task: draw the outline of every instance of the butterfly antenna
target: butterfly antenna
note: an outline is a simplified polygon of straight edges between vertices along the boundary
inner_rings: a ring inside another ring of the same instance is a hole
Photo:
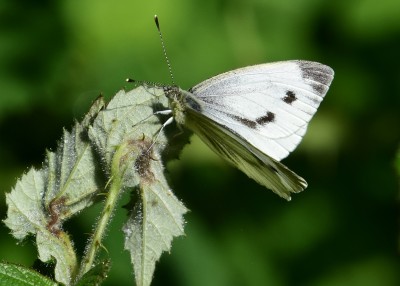
[[[161,42],[162,48],[166,61],[172,82],[173,85],[175,85],[174,78],[171,65],[167,55],[166,49],[162,34],[160,28],[158,17],[159,16],[155,15],[154,18],[155,23],[158,31]],[[173,118],[171,115],[164,123],[158,131],[153,140],[153,141],[149,147],[146,152],[149,153],[157,142],[158,138],[165,127],[173,122]],[[172,110],[168,109],[169,110],[163,110],[154,112],[152,115],[145,119],[144,120],[144,121],[151,117],[152,116],[159,114],[160,115],[168,115],[172,114]],[[128,78],[129,79],[126,79],[127,82],[143,84],[145,84],[146,85],[150,83],[145,81],[140,81]],[[152,83],[154,84],[153,85],[162,87],[165,85],[160,85]]]
[[[167,64],[170,75],[171,76],[172,84],[175,85],[174,78],[171,65],[167,55],[166,49],[162,34],[160,28],[158,17],[159,16],[155,15],[154,18],[155,23],[158,30],[158,31],[160,38],[163,51]]]

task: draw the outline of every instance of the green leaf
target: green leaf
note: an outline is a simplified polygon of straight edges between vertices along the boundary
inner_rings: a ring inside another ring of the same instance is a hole
[[[99,263],[83,275],[81,279],[75,284],[73,285],[78,286],[88,286],[101,285],[101,284],[107,277],[107,275],[110,269],[110,260],[106,260]]]
[[[40,170],[31,169],[20,179],[10,193],[6,194],[8,213],[5,223],[12,231],[13,236],[21,240],[30,235],[35,235],[40,260],[44,262],[55,260],[55,278],[66,285],[92,283],[100,283],[105,277],[108,267],[94,266],[105,234],[121,193],[126,189],[138,192],[139,197],[124,228],[125,234],[125,248],[130,251],[137,285],[150,285],[155,266],[163,251],[169,251],[173,237],[183,234],[184,221],[183,216],[187,211],[183,204],[174,196],[165,178],[163,162],[178,157],[180,151],[187,142],[191,132],[177,128],[175,123],[168,126],[162,125],[171,115],[154,114],[168,109],[168,100],[161,88],[142,86],[129,92],[119,91],[106,107],[101,97],[96,101],[81,123],[76,122],[71,131],[65,130],[56,152],[47,151],[45,163]],[[63,223],[75,214],[88,207],[94,202],[94,196],[108,187],[103,209],[92,236],[88,243],[79,270],[75,251],[69,236],[63,229]]]
[[[141,200],[136,205],[133,212],[124,227],[125,237],[125,249],[130,251],[135,273],[137,286],[141,286],[150,285],[155,267],[155,264],[159,259],[163,251],[169,251],[171,247],[171,243],[173,238],[184,234],[183,228],[185,223],[183,217],[187,210],[185,206],[174,196],[162,174],[164,170],[160,161],[154,159],[146,171],[154,176],[146,176],[138,188],[141,195]],[[155,178],[148,181],[148,177]]]
[[[164,251],[169,251],[173,237],[183,234],[184,221],[183,216],[187,211],[183,204],[174,196],[167,183],[161,158],[169,147],[170,140],[179,134],[182,146],[188,141],[189,132],[184,134],[175,127],[174,132],[165,132],[167,127],[163,128],[162,124],[171,116],[154,116],[155,111],[168,109],[168,101],[162,89],[158,88],[139,87],[127,93],[122,90],[111,100],[106,109],[102,110],[91,128],[89,134],[103,158],[114,182],[120,182],[122,188],[130,187],[139,192],[140,199],[136,204],[128,221],[124,226],[125,238],[125,248],[130,251],[137,285],[150,285],[156,262]]]
[[[75,251],[68,235],[62,228],[62,223],[73,215],[93,203],[93,196],[98,190],[97,168],[94,162],[95,154],[91,147],[87,138],[87,129],[93,118],[104,105],[103,101],[100,97],[92,106],[89,112],[80,124],[76,122],[70,133],[64,129],[63,139],[59,142],[56,152],[47,151],[45,163],[40,170],[31,169],[19,179],[10,193],[6,194],[6,200],[8,207],[7,218],[3,221],[11,230],[14,237],[21,240],[30,235],[36,235],[36,242],[40,260],[44,262],[56,259],[55,274],[56,280],[65,284],[69,285],[77,269],[77,263]]]
[[[35,271],[20,265],[2,262],[0,265],[0,286],[6,286],[10,285],[15,286],[54,286],[58,285],[57,283]]]

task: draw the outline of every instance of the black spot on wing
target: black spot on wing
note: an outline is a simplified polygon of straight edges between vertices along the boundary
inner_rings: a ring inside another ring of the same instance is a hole
[[[296,97],[294,92],[289,90],[286,92],[286,96],[281,99],[285,102],[285,103],[290,104],[298,99],[296,98],[298,97]]]
[[[256,122],[261,125],[265,125],[266,124],[274,121],[275,119],[275,114],[269,111],[266,113],[267,114],[256,119]]]
[[[333,73],[332,69],[328,67],[318,63],[313,62],[299,61],[299,64],[302,71],[302,77],[306,79],[310,79],[322,84],[328,85],[330,84],[332,79]]]
[[[234,115],[229,114],[227,113],[228,117],[229,116],[238,122],[239,122],[252,129],[256,129],[257,127],[257,125],[264,125],[268,123],[273,122],[275,119],[275,114],[271,112],[268,111],[265,115],[258,118],[254,121],[246,118]]]
[[[328,88],[325,85],[321,84],[313,84],[311,85],[313,89],[313,90],[317,92],[318,94],[323,95],[326,93]]]
[[[257,123],[256,122],[239,116],[234,116],[233,114],[232,118],[241,123],[252,129],[255,129],[257,125]]]
[[[298,61],[299,66],[302,72],[302,78],[314,81],[311,85],[315,92],[321,95],[325,95],[333,78],[333,71],[330,67],[314,62]]]

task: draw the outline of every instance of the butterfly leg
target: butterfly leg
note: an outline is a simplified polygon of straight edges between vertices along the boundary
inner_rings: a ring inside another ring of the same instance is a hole
[[[168,110],[170,109],[166,110],[158,111],[154,112],[153,116],[154,115],[159,115],[157,114],[163,115],[167,115],[172,114],[172,110]]]
[[[174,119],[173,117],[169,117],[163,124],[158,132],[149,148],[148,149],[148,153],[156,142],[159,136],[163,129],[174,121]],[[170,110],[163,110],[165,111],[160,111],[153,113],[156,114],[161,114],[165,115],[170,114],[173,112]]]

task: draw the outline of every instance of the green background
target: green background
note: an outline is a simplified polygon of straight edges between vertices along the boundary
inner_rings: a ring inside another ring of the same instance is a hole
[[[191,211],[187,216],[186,235],[175,240],[170,254],[164,254],[157,266],[153,285],[392,285],[400,285],[398,189],[399,181],[395,174],[394,160],[400,137],[399,103],[400,99],[400,2],[396,0],[374,1],[271,0],[231,1],[224,0],[80,1],[2,1],[0,7],[0,192],[9,192],[19,176],[32,165],[40,168],[46,148],[54,149],[62,133],[62,128],[71,126],[74,118],[80,119],[99,93],[110,99],[115,92],[128,85],[123,80],[128,77],[167,84],[171,82],[153,19],[154,13],[159,15],[165,41],[177,84],[186,89],[213,75],[247,65],[289,59],[304,59],[318,61],[331,66],[336,74],[330,90],[311,124],[302,144],[284,163],[308,181],[308,189],[287,202],[257,184],[216,157],[194,136],[192,144],[183,151],[181,160],[168,165],[173,190]],[[105,246],[111,255],[112,269],[105,285],[133,285],[133,277],[128,253],[123,250],[122,225],[126,218],[126,211],[122,209],[115,215]],[[31,239],[17,245],[2,223],[0,233],[0,259],[31,266],[37,255]],[[67,224],[76,241],[76,247],[81,251],[100,206],[96,206]],[[4,195],[0,195],[1,219],[6,215]],[[128,202],[125,195],[120,204]]]

